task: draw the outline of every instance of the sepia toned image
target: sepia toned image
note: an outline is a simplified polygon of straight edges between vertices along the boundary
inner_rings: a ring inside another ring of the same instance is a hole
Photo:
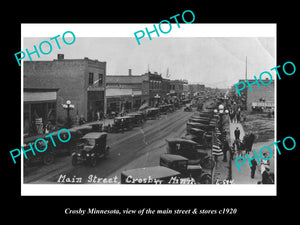
[[[23,149],[35,148],[35,154],[28,150],[22,160],[23,184],[53,184],[62,187],[66,184],[70,187],[84,184],[95,185],[116,185],[124,187],[128,184],[152,184],[158,186],[186,185],[190,186],[245,185],[262,186],[276,184],[276,151],[271,146],[273,153],[262,147],[268,146],[275,141],[276,97],[276,75],[270,69],[276,67],[276,37],[212,37],[185,37],[164,37],[156,38],[139,46],[133,37],[77,37],[72,45],[53,50],[49,55],[32,54],[31,59],[22,61],[23,83],[22,105],[23,137]],[[23,48],[29,50],[50,37],[23,37]],[[251,83],[241,90],[239,95],[235,83]],[[268,71],[273,75],[273,79],[267,76],[258,76],[264,71]],[[47,151],[37,151],[46,147]],[[59,133],[62,128],[68,131]]]

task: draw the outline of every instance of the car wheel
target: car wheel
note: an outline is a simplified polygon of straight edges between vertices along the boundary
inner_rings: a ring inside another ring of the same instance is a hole
[[[73,155],[72,158],[72,165],[75,166],[76,166],[78,162],[77,155]]]
[[[201,184],[211,184],[212,182],[212,180],[211,175],[207,174],[205,174],[201,176],[200,181]]]
[[[51,165],[54,161],[54,155],[52,154],[46,154],[43,158],[43,163],[46,165]]]

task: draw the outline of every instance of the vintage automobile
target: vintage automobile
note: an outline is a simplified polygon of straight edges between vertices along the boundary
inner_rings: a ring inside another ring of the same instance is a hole
[[[194,116],[202,117],[211,118],[212,118],[212,113],[210,112],[206,112],[202,111],[202,112],[195,113]]]
[[[196,118],[192,116],[189,120],[189,122],[200,123],[208,125],[210,123],[210,119],[208,119],[198,118],[200,117]]]
[[[56,146],[55,147],[53,150],[55,154],[55,156],[58,156],[64,154],[71,155],[74,150],[75,147],[76,149],[77,144],[80,139],[86,132],[87,131],[91,131],[92,129],[92,127],[88,126],[84,126],[80,127],[76,127],[68,129],[69,133],[70,131],[71,136],[70,140],[67,142],[61,142],[58,137],[57,134],[52,136],[54,142]],[[68,135],[69,136],[65,130],[64,130],[60,132],[60,137],[63,141],[64,140],[68,139]]]
[[[188,160],[188,164],[191,165],[195,165],[199,164],[204,168],[208,169],[212,169],[215,165],[215,163],[210,153],[212,153],[206,149],[201,149],[201,147],[197,142],[190,140],[189,140],[182,138],[170,138],[165,140],[168,142],[167,149],[167,153],[170,154],[180,155],[187,158]]]
[[[106,158],[109,154],[109,149],[110,147],[106,145],[107,132],[93,132],[89,133],[88,133],[81,138],[80,141],[77,146],[76,151],[72,153],[72,165],[75,166],[81,162],[85,162],[89,163],[92,167],[95,167],[99,158]]]
[[[144,117],[142,113],[137,112],[135,113],[129,113],[125,116],[129,116],[134,118],[132,120],[133,122],[133,126],[140,126],[144,121]]]
[[[169,168],[162,166],[155,166],[153,167],[139,168],[127,170],[122,172],[121,175],[121,184],[170,184],[170,182],[174,179],[180,179],[180,174],[179,172]]]
[[[184,157],[179,155],[167,154],[162,154],[160,157],[160,166],[164,166],[166,167],[174,170],[180,172],[182,178],[188,178],[186,177],[192,178],[194,179],[196,183],[205,184],[211,184],[212,180],[210,174],[203,172],[202,167],[199,165],[188,165],[188,159]]]
[[[184,135],[186,136],[181,137],[185,139],[191,140],[198,143],[201,149],[205,149],[211,146],[211,139],[207,138],[207,132],[204,131],[204,130],[196,128],[191,128],[189,134]]]
[[[160,115],[159,108],[150,108],[146,110],[147,115],[147,119],[157,119]]]
[[[44,152],[34,151],[35,155],[34,156],[32,152],[27,152],[26,157],[27,155],[27,159],[23,153],[24,161],[24,166],[26,167],[31,165],[34,163],[41,162],[46,165],[50,165],[51,164],[55,161],[55,157],[56,153],[55,154],[54,148],[51,143],[50,137],[46,138],[45,136],[49,135],[48,134],[44,134],[42,135],[38,135],[25,138],[24,137],[24,142],[23,146],[24,150],[26,150],[30,148],[30,143],[32,147],[34,150],[34,144],[37,139],[41,138],[47,141],[47,146],[48,146],[46,151]],[[41,140],[36,143],[38,149],[43,149],[46,147],[44,142]]]
[[[201,129],[207,132],[209,132],[215,129],[215,125],[211,125],[211,124],[208,125],[200,123],[192,122],[187,122],[187,129],[186,129],[188,134],[190,133],[190,129],[192,128],[196,128]]]
[[[124,116],[120,117],[115,117],[114,119],[114,123],[110,126],[108,126],[107,131],[110,132],[115,132],[115,133],[126,130],[131,130],[133,127],[134,121],[134,117],[132,116]]]
[[[184,110],[184,111],[188,112],[192,112],[192,108],[191,104],[186,104]]]
[[[103,123],[99,121],[93,121],[95,122],[91,122],[87,125],[91,127],[92,127],[92,132],[101,132],[102,130]]]
[[[174,104],[167,104],[168,110],[170,112],[174,112],[175,111],[175,107]]]
[[[159,113],[162,114],[166,115],[169,111],[169,106],[166,104],[162,105],[160,105],[159,108]]]

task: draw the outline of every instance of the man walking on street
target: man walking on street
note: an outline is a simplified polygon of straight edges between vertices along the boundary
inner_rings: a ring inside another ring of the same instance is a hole
[[[250,167],[251,173],[251,178],[254,179],[256,168],[258,164],[257,163],[255,159],[252,159],[251,161],[252,167]]]
[[[235,140],[239,140],[240,138],[240,131],[238,127],[237,126],[234,132],[235,138]]]

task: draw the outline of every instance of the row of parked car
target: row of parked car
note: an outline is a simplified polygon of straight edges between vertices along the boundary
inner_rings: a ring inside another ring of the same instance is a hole
[[[195,112],[188,121],[187,125],[186,136],[179,138],[172,138],[166,139],[167,144],[166,153],[161,155],[159,161],[159,166],[139,168],[123,171],[121,174],[121,183],[126,184],[130,184],[132,180],[144,180],[148,177],[151,178],[148,183],[156,183],[158,179],[163,184],[174,184],[174,180],[179,180],[178,184],[187,184],[186,180],[192,180],[192,183],[201,184],[211,184],[212,182],[211,171],[215,165],[215,162],[212,157],[211,152],[212,131],[215,129],[217,120],[212,112],[213,106],[203,111],[201,106],[201,112]],[[184,111],[191,111],[191,104],[188,104],[184,109]]]
[[[142,111],[138,112],[129,113],[124,116],[115,117],[112,125],[108,125],[104,127],[102,123],[98,121],[94,122],[71,128],[69,130],[71,134],[71,138],[69,142],[64,143],[56,141],[58,137],[55,135],[51,136],[56,144],[55,148],[49,144],[47,150],[44,152],[35,151],[35,155],[31,154],[27,154],[27,158],[24,158],[24,162],[25,166],[29,166],[38,162],[41,162],[46,165],[50,165],[54,162],[56,157],[67,155],[72,155],[72,163],[74,166],[80,163],[85,162],[93,166],[96,166],[98,158],[107,157],[109,153],[109,146],[106,145],[106,141],[108,133],[125,131],[141,125],[148,119],[157,119],[160,115],[175,111],[177,107],[172,104],[165,104],[155,108],[148,108]],[[40,135],[24,138],[24,144],[23,146],[25,150],[30,147],[29,143],[31,143],[33,147],[36,139],[42,138],[48,143],[52,143],[51,137],[45,137],[49,135],[47,134]],[[42,145],[44,141],[40,141]]]
[[[118,116],[113,118],[113,124],[106,125],[104,128],[105,131],[110,133],[114,133],[121,132],[133,129],[135,127],[139,126],[149,119],[155,119],[159,118],[160,115],[169,113],[175,111],[176,107],[172,104],[163,104],[158,107],[154,107],[145,109],[141,111],[129,113],[123,116]]]
[[[75,167],[79,163],[86,162],[92,166],[95,167],[99,158],[104,158],[108,156],[110,147],[106,145],[107,133],[124,131],[125,130],[130,130],[137,126],[141,126],[146,120],[151,119],[157,119],[161,114],[165,114],[169,112],[173,112],[175,109],[173,105],[169,104],[170,105],[162,105],[157,108],[149,108],[143,111],[137,112],[129,113],[124,116],[115,117],[112,125],[107,125],[102,129],[102,124],[99,124],[99,122],[91,123],[92,127],[97,130],[102,130],[107,132],[97,132],[88,133],[81,138],[82,143],[77,144],[76,148],[76,152],[72,152],[72,163]]]

